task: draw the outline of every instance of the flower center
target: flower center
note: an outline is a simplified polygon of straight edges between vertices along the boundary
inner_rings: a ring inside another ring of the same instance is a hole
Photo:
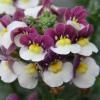
[[[13,0],[0,0],[0,3],[7,4],[12,4],[13,2]]]
[[[33,44],[29,46],[29,52],[33,53],[38,54],[42,53],[43,51],[42,47],[37,44]]]
[[[0,36],[2,36],[8,31],[7,28],[3,28],[0,33]]]
[[[77,19],[74,17],[73,16],[72,23],[73,25],[78,27],[79,28],[80,28],[80,24],[79,24]]]
[[[85,46],[89,44],[89,39],[87,38],[81,38],[77,43],[81,46]]]
[[[61,37],[60,40],[57,41],[57,45],[59,46],[63,46],[70,45],[71,44],[71,40],[65,37]]]
[[[86,73],[88,69],[88,65],[86,64],[80,63],[80,65],[78,67],[76,72],[80,74],[82,74]]]
[[[26,66],[26,71],[25,69],[26,73],[27,73],[32,75],[37,73],[37,69],[36,66],[37,68],[36,64],[28,64],[30,65]]]
[[[51,72],[56,73],[60,72],[62,69],[62,62],[60,61],[55,61],[50,65],[49,69]]]

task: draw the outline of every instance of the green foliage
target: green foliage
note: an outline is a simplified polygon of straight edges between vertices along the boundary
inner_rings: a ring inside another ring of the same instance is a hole
[[[39,17],[38,19],[34,19],[31,17],[28,18],[27,22],[29,25],[34,27],[37,28],[38,32],[41,34],[43,34],[44,30],[46,29],[54,26],[56,22],[56,16],[47,11],[45,12],[40,16]]]

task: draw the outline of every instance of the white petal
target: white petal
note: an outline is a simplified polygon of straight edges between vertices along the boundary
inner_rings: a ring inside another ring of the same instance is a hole
[[[95,77],[92,77],[92,75],[87,74],[89,75],[83,74],[81,75],[76,75],[75,79],[73,79],[73,81],[74,85],[75,85],[80,88],[89,88],[94,85],[95,81]]]
[[[10,83],[16,80],[17,76],[17,75],[12,72],[12,69],[11,71],[9,64],[6,68],[5,65],[6,61],[2,61],[0,65],[0,72],[1,80],[6,83]]]
[[[13,64],[13,68],[14,72],[15,73],[19,76],[26,73],[25,68],[27,65],[28,64],[18,61],[20,62],[16,62]]]
[[[34,62],[38,62],[44,60],[45,57],[47,53],[45,52],[46,53],[36,54],[30,54],[32,62],[33,61]]]
[[[70,53],[70,46],[65,46],[63,47],[51,47],[51,50],[56,53],[58,54],[62,54],[65,55]]]
[[[62,75],[63,81],[67,83],[68,82],[71,80],[72,80],[73,76],[73,67],[71,63],[70,62],[66,62],[66,64],[65,62],[63,66]]]
[[[91,43],[90,42],[87,46],[81,47],[81,49],[79,53],[81,55],[88,56],[92,55],[93,52],[97,53],[98,51],[97,47],[93,44]]]
[[[0,14],[6,13],[7,14],[13,15],[14,14],[16,10],[14,6],[12,5],[4,4],[0,4]]]
[[[78,53],[80,50],[81,49],[79,45],[75,44],[72,44],[71,47],[71,52],[74,53]]]
[[[31,75],[22,74],[24,75],[20,75],[18,78],[18,79],[20,86],[24,87],[22,88],[32,89],[36,87],[38,82],[38,81],[37,77],[35,77]]]
[[[18,8],[25,9],[34,7],[38,5],[39,4],[39,0],[30,0],[27,2],[26,3],[21,1],[22,0],[18,0],[18,2],[16,4]]]
[[[97,77],[98,76],[100,72],[100,68],[99,67],[96,63],[94,59],[90,57],[86,57],[88,58],[84,59],[84,61],[82,61],[88,65],[88,72],[87,73],[92,75],[93,77]]]
[[[9,48],[12,43],[11,37],[10,36],[10,32],[8,32],[4,34],[1,41],[1,45],[3,45],[7,50]]]
[[[17,47],[22,47],[24,46],[20,43],[20,39],[22,35],[23,34],[21,34],[17,35],[14,39],[14,42]]]
[[[43,6],[37,6],[37,7],[26,9],[24,13],[25,13],[25,15],[29,17],[30,16],[34,18],[37,18],[39,12]]]
[[[27,27],[27,26],[24,22],[18,21],[14,21],[8,25],[7,28],[10,32],[11,31],[17,28],[23,27]]]
[[[0,21],[0,30],[1,32],[4,27]]]
[[[72,45],[64,46],[58,46],[54,48],[55,47],[51,47],[51,50],[56,53],[58,54],[62,54],[65,55],[70,53],[70,52],[74,53],[78,53],[80,50],[80,46],[76,44],[70,44]]]
[[[29,55],[28,48],[26,47],[22,47],[19,52],[20,57],[25,60],[31,60],[30,53]]]
[[[55,74],[49,71],[44,71],[42,77],[44,82],[51,87],[58,87],[62,85],[63,84],[63,80],[62,77],[61,72]]]
[[[38,62],[44,60],[45,56],[47,53],[46,52],[39,54],[30,53],[27,47],[23,47],[21,48],[19,53],[21,58],[25,60],[32,60],[34,62]]]

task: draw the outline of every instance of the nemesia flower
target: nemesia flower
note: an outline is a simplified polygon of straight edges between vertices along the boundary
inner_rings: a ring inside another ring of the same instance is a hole
[[[10,15],[13,15],[15,13],[16,9],[13,4],[13,0],[0,0],[0,14],[4,14],[3,13]]]
[[[79,53],[77,53],[84,56],[88,56],[92,55],[93,52],[96,53],[98,52],[98,50],[96,46],[91,42],[90,43],[88,38],[80,38],[78,42],[76,43],[79,44],[81,48]]]
[[[70,53],[70,52],[73,53],[78,53],[80,50],[80,46],[78,44],[74,43],[72,43],[74,40],[76,32],[76,30],[72,27],[68,25],[65,25],[61,23],[59,24],[57,24],[55,28],[55,30],[51,29],[48,29],[46,32],[46,34],[50,35],[54,40],[55,42],[55,46],[50,48],[52,49],[51,50],[56,53],[59,54],[66,55]]]
[[[98,65],[96,63],[94,59],[90,57],[88,57],[83,59],[82,59],[79,65],[76,69],[76,72],[75,77],[72,81],[74,85],[80,88],[89,88],[94,85],[96,78],[99,74],[100,73],[100,69]]]
[[[15,62],[13,66],[13,69],[14,71],[17,75],[20,86],[24,87],[22,88],[32,89],[36,87],[38,82],[38,74],[37,67],[39,66],[34,63],[30,63],[28,64],[18,61],[20,62]]]
[[[52,62],[51,63],[48,68],[48,69],[43,72],[42,77],[44,82],[51,87],[58,87],[62,85],[63,85],[64,81],[66,83],[70,81],[71,81],[71,80],[73,77],[73,67],[71,63],[69,62],[67,62],[63,63],[63,62],[59,60],[56,60]]]
[[[72,8],[68,8],[65,12],[65,20],[67,25],[71,25],[76,29],[79,31],[80,30],[84,28],[87,23],[86,21],[87,13],[85,9],[83,8],[85,7],[79,6],[76,7],[71,9]]]
[[[37,6],[39,4],[40,0],[16,0],[15,4],[18,8],[25,9],[31,8]]]
[[[21,30],[20,32],[16,32],[16,29],[15,32],[12,32],[12,36],[13,38],[14,34],[19,34],[17,35],[16,35],[14,39],[14,44],[15,42],[16,46],[21,47],[19,53],[21,58],[25,60],[30,60],[38,62],[44,59],[47,53],[47,51],[53,44],[52,38],[47,35],[42,36],[38,35],[36,29],[34,28],[30,28],[26,27],[26,28],[21,29],[23,30],[19,29],[20,30]]]
[[[1,31],[3,35],[4,34],[2,37],[1,44],[3,46],[7,49],[11,46],[12,42],[10,35],[11,35],[11,31],[19,27],[26,27],[27,25],[23,22],[18,21],[14,21],[8,25],[7,28],[5,28]]]
[[[10,83],[16,80],[17,76],[13,71],[12,69],[13,65],[12,62],[8,61],[4,61],[4,60],[0,62],[0,76],[2,81],[6,83]]]

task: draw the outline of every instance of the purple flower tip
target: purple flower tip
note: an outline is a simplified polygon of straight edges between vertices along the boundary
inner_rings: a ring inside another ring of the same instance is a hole
[[[34,92],[32,93],[28,96],[28,100],[37,100],[37,94],[38,93]]]
[[[13,93],[9,95],[6,99],[7,100],[21,100],[19,96],[17,94]]]
[[[8,15],[3,16],[0,20],[0,21],[5,27],[11,23],[11,17]]]

